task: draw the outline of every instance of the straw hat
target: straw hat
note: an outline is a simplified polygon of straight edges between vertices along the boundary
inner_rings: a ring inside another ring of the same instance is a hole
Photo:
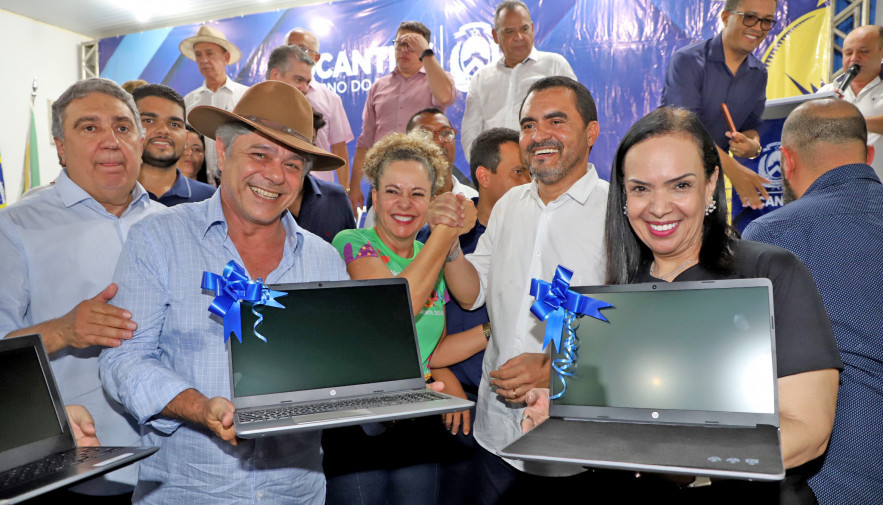
[[[253,128],[258,132],[298,152],[312,154],[315,159],[312,170],[324,171],[333,170],[343,166],[345,160],[315,146],[312,141],[314,135],[313,124],[313,111],[305,96],[291,85],[278,81],[267,81],[256,84],[248,89],[231,112],[211,106],[195,106],[188,116],[188,122],[197,130],[208,138],[215,139],[217,129],[220,125],[230,122],[240,122]]]
[[[195,61],[195,57],[193,47],[196,43],[205,42],[215,43],[225,49],[230,55],[230,60],[227,64],[235,64],[241,57],[241,52],[237,46],[227,40],[224,34],[218,30],[208,25],[202,25],[198,30],[197,35],[183,40],[179,45],[180,52],[187,58]]]

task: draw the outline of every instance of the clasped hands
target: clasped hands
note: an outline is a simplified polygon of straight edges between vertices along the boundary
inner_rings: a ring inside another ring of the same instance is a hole
[[[434,233],[439,226],[446,226],[452,228],[457,229],[460,235],[467,233],[474,227],[477,217],[477,210],[473,202],[462,195],[456,195],[449,192],[434,197],[428,207],[427,222]]]

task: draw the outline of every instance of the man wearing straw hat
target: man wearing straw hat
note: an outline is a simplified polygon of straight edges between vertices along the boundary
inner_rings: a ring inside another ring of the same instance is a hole
[[[242,97],[248,87],[233,80],[226,75],[226,66],[240,61],[241,53],[237,46],[227,40],[223,33],[209,25],[202,25],[199,29],[197,35],[183,40],[179,46],[180,52],[186,57],[196,62],[200,73],[205,79],[204,84],[184,96],[187,113],[199,105],[207,105],[231,111]],[[209,182],[216,186],[220,176],[218,172],[217,158],[213,139],[206,139],[206,161],[209,178]]]
[[[346,269],[338,254],[328,243],[299,227],[287,211],[310,170],[335,170],[344,160],[313,145],[313,111],[304,95],[288,84],[271,80],[251,86],[231,113],[217,107],[198,106],[189,115],[189,123],[208,138],[216,139],[221,188],[207,201],[173,207],[132,228],[113,277],[120,287],[112,303],[127,307],[138,327],[132,339],[100,356],[101,380],[108,394],[122,403],[141,425],[142,443],[162,447],[155,456],[143,462],[133,499],[137,503],[278,503],[323,504],[325,492],[319,431],[252,440],[235,438],[223,321],[209,312],[213,293],[200,289],[203,272],[222,273],[230,260],[237,262],[251,281],[262,279],[268,284],[347,279]]]

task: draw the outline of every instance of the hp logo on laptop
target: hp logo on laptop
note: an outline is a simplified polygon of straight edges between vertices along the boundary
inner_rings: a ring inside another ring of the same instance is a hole
[[[330,394],[331,396],[335,396],[336,394],[336,390],[332,390],[334,389],[330,390]]]

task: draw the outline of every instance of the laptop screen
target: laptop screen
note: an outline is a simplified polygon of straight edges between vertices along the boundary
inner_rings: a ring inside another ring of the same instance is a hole
[[[286,308],[258,307],[264,318],[257,330],[267,341],[263,341],[255,335],[253,326],[256,319],[250,304],[242,303],[242,344],[232,336],[230,344],[234,397],[262,395],[419,378],[422,374],[407,284],[403,278],[390,280],[329,282],[270,287],[288,294],[276,299]]]
[[[28,346],[2,350],[0,354],[0,412],[3,412],[3,427],[0,431],[0,453],[11,449],[63,434],[35,346]]]
[[[566,393],[554,403],[562,405],[771,414],[775,412],[775,376],[773,354],[774,347],[768,288],[763,286],[704,289],[687,289],[661,283],[655,289],[652,284],[600,287],[575,287],[574,291],[611,303],[613,307],[601,310],[609,323],[583,316],[576,333],[579,338],[578,364],[575,376],[566,378]],[[551,383],[554,394],[562,390],[561,382],[553,371]],[[553,352],[553,359],[563,357]]]

